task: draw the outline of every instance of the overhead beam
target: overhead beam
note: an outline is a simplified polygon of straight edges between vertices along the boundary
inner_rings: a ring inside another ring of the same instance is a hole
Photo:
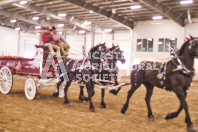
[[[25,31],[28,31],[29,29],[29,27],[28,26],[18,22],[16,23],[11,23],[6,21],[8,20],[4,19],[0,19],[1,26],[10,27],[8,28],[13,28],[13,29],[17,27],[17,26],[21,26],[19,27]]]
[[[6,10],[0,10],[0,15],[1,15],[12,18],[17,20],[21,20],[21,21],[36,25],[39,25],[43,27],[50,26],[51,26],[51,23],[45,21],[39,20],[41,21],[36,21],[32,20],[31,16],[29,17],[23,15],[13,12],[9,12]]]
[[[112,12],[104,10],[98,7],[91,4],[85,2],[81,0],[64,0],[64,1],[77,5],[86,9],[91,10],[98,14],[108,17],[108,18],[117,22],[121,24],[130,29],[134,28],[133,27],[133,21],[127,20],[127,19],[117,15],[118,14],[113,14]]]
[[[172,20],[178,24],[183,27],[185,26],[184,19],[180,17],[179,19],[176,19],[178,15],[173,12],[174,11],[168,10],[170,9],[166,7],[161,4],[160,4],[154,0],[140,0],[140,1],[149,6],[157,10],[167,17]]]
[[[89,31],[93,30],[91,28],[91,26],[85,25],[87,26],[83,25],[84,21],[81,21],[73,17],[74,16],[59,17],[58,14],[55,13],[50,10],[43,7],[38,7],[33,4],[22,5],[16,3],[12,4],[17,7],[29,10],[38,12],[42,14],[50,17],[61,21],[70,23],[82,29],[84,29],[88,31]],[[97,28],[97,32],[98,32],[102,33],[103,29],[101,28]]]
[[[0,6],[1,6],[14,3],[19,1],[17,0],[3,0],[5,1],[0,1]]]

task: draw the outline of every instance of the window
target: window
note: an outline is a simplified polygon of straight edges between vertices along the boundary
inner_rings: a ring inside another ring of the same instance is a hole
[[[141,51],[141,46],[142,44],[141,39],[137,39],[137,51]]]
[[[142,52],[140,51],[145,52],[153,52],[153,39],[151,38],[147,39],[137,39],[137,51],[139,51]]]
[[[153,52],[153,39],[148,39],[148,50],[149,52]]]
[[[169,52],[169,46],[168,48],[169,41],[171,41],[175,50],[176,50],[177,44],[177,38],[170,38],[172,39],[166,38],[160,38],[158,44],[158,52]]]

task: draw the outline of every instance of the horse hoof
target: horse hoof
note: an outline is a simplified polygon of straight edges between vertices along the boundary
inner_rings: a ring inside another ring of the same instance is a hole
[[[88,98],[84,96],[80,96],[79,99],[81,102],[85,102],[88,101]]]
[[[101,105],[102,108],[108,108],[108,106],[106,105]]]
[[[117,91],[115,90],[110,90],[109,92],[113,94],[113,95],[117,95]]]
[[[70,103],[66,103],[66,106],[71,106],[71,104]]]
[[[55,97],[58,97],[60,95],[58,94],[60,93],[57,92],[53,93],[54,98]]]
[[[149,121],[153,122],[155,120],[153,115],[149,116]]]
[[[96,112],[95,109],[90,109],[90,112]]]
[[[167,120],[172,119],[172,114],[170,113],[168,113],[165,118]]]
[[[89,101],[89,98],[88,97],[84,97],[85,101]]]
[[[192,126],[194,125],[191,125],[187,126],[187,128],[188,132],[195,132],[196,131],[196,127]]]
[[[125,108],[121,108],[121,113],[124,114],[125,114],[126,110]]]

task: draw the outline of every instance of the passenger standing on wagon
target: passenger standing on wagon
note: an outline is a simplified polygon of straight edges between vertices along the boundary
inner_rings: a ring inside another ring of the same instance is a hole
[[[50,31],[49,27],[45,27],[45,31],[42,35],[42,38],[44,46],[48,47],[51,54],[53,55],[60,56],[60,47],[52,43],[58,43],[58,40],[54,39],[53,35],[50,33]],[[55,54],[54,49],[56,49],[56,53]]]
[[[68,56],[68,54],[70,47],[68,43],[66,42],[62,36],[63,35],[58,34],[55,27],[53,25],[52,30],[52,34],[55,39],[59,41],[60,42],[56,44],[59,46],[60,46],[60,50],[62,55],[64,56]]]

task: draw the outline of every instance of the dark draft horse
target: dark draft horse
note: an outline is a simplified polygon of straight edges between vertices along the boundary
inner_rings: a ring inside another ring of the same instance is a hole
[[[106,58],[107,64],[109,69],[105,70],[104,68],[101,72],[98,71],[94,71],[94,73],[98,75],[98,78],[99,76],[108,75],[107,78],[99,78],[101,79],[102,79],[114,82],[113,85],[115,86],[119,85],[118,81],[117,80],[118,69],[117,65],[117,61],[120,61],[123,65],[126,61],[125,57],[124,59],[123,51],[121,50],[119,45],[117,45],[117,46],[113,44],[112,47],[107,50],[106,56],[107,60]],[[79,100],[84,102],[88,100],[87,97],[84,96],[84,94],[83,90],[84,86],[80,86],[80,91]],[[101,107],[103,108],[107,108],[107,107],[104,101],[105,89],[102,89],[101,94],[102,98],[101,103]],[[109,84],[108,82],[100,82],[101,84],[105,86]],[[110,90],[110,93],[114,92],[116,90]],[[108,77],[110,76],[114,77],[112,78]]]
[[[161,88],[166,88],[166,90],[173,91],[176,95],[180,102],[180,106],[178,110],[176,112],[168,113],[166,117],[165,118],[166,120],[176,118],[182,110],[183,108],[185,111],[186,116],[185,120],[186,124],[187,122],[187,127],[188,131],[196,131],[196,127],[194,127],[189,114],[188,107],[187,103],[185,99],[187,95],[187,91],[192,81],[194,71],[193,66],[195,57],[198,57],[198,39],[191,36],[191,38],[186,42],[185,42],[177,53],[177,54],[180,59],[182,63],[192,74],[186,74],[180,70],[172,70],[177,68],[173,62],[172,61],[168,61],[166,67],[166,79],[164,80],[164,84],[162,84],[160,79],[157,77],[159,70],[139,70],[134,66],[132,67],[136,69],[131,72],[131,88],[128,92],[128,94],[126,102],[123,106],[121,110],[121,113],[125,113],[128,107],[129,101],[134,92],[142,85],[143,83],[146,88],[147,91],[145,99],[148,110],[148,116],[150,121],[154,121],[154,116],[153,116],[150,104],[150,100],[153,93],[153,90],[154,86]],[[152,63],[154,63],[146,61],[148,62],[143,62],[139,65],[147,66],[147,64]],[[155,67],[160,68],[161,64],[162,63],[157,63]]]
[[[58,83],[57,84],[57,92],[56,92],[52,95],[58,97],[59,93],[59,87],[65,79],[66,83],[64,90],[65,97],[65,101],[64,101],[66,105],[70,105],[70,101],[68,100],[67,93],[68,89],[70,86],[73,80],[77,81],[80,83],[84,83],[87,89],[88,95],[88,99],[90,103],[90,110],[91,112],[95,112],[95,109],[92,102],[91,98],[93,97],[94,93],[94,80],[90,78],[93,77],[94,73],[92,67],[90,68],[91,65],[85,62],[89,61],[91,63],[98,64],[102,63],[102,59],[100,59],[100,58],[103,52],[105,55],[107,48],[106,50],[105,42],[104,44],[100,44],[94,47],[89,51],[90,57],[85,60],[84,59],[80,60],[75,60],[68,58],[63,59],[63,61],[58,65],[60,66],[59,71],[60,78]],[[98,67],[99,69],[102,67]],[[87,68],[86,65],[86,63],[87,64]],[[61,68],[62,67],[64,68]]]

